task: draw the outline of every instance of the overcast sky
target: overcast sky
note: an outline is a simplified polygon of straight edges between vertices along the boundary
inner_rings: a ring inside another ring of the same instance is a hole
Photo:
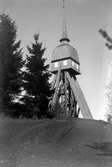
[[[79,82],[83,91],[94,118],[99,119],[103,119],[105,110],[104,107],[104,97],[105,83],[107,79],[107,75],[109,70],[109,65],[112,60],[112,53],[104,45],[104,40],[98,32],[99,28],[106,29],[111,36],[112,34],[112,0],[66,0],[67,11],[66,13],[67,17],[68,31],[69,37],[71,41],[71,45],[77,49],[79,56],[81,67],[81,71],[82,75],[78,77]],[[43,43],[46,48],[47,48],[46,55],[50,62],[51,55],[54,48],[59,44],[59,40],[61,36],[62,24],[62,12],[61,10],[62,0],[0,0],[0,9],[1,13],[5,11],[5,12],[9,13],[11,17],[15,20],[18,28],[18,36],[22,41],[22,47],[26,48],[25,47],[32,42],[34,32],[35,33],[40,33],[40,39]]]

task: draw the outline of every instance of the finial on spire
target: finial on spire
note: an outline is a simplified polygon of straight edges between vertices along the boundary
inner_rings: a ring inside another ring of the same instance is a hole
[[[63,8],[65,8],[65,0],[63,0]]]
[[[66,41],[69,42],[70,41],[68,37],[67,30],[66,20],[65,11],[65,0],[63,0],[63,6],[62,4],[63,14],[63,24],[62,35],[62,39],[61,37],[60,42]]]

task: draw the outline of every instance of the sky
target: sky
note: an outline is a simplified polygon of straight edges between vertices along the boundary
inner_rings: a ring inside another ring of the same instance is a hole
[[[112,52],[105,47],[105,41],[98,32],[99,29],[102,28],[108,31],[111,37],[112,35],[112,0],[66,0],[66,15],[67,19],[68,35],[71,41],[70,43],[78,52],[81,67],[81,75],[77,77],[92,114],[95,119],[105,119],[106,106],[105,101],[105,90],[106,92],[105,86],[111,75],[112,69],[111,62],[112,64]],[[33,36],[36,32],[40,34],[40,41],[43,42],[43,46],[46,47],[46,51],[45,55],[48,59],[48,63],[50,63],[52,52],[55,47],[59,44],[59,40],[61,36],[62,26],[62,0],[0,0],[0,13],[5,12],[9,14],[11,18],[15,20],[18,28],[18,39],[22,39],[22,44],[21,44],[25,51],[26,46],[31,44],[33,40]]]

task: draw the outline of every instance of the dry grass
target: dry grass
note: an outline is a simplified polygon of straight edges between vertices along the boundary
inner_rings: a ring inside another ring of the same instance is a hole
[[[0,167],[111,167],[112,165],[112,125],[109,124],[103,121],[86,120],[82,119],[70,120],[25,120],[27,119],[15,120],[6,118],[0,120],[0,129],[1,127],[0,136]]]

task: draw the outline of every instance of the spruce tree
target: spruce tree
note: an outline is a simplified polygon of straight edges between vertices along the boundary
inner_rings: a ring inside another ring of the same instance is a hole
[[[21,50],[20,45],[21,41],[19,39],[17,42],[17,28],[14,21],[7,15],[6,14],[2,14],[1,16],[0,14],[0,61],[1,67],[0,74],[2,79],[1,80],[0,88],[1,94],[1,100],[0,100],[2,103],[2,110],[5,114],[6,115],[13,117],[18,117],[17,106],[15,102],[16,97],[20,94],[21,90],[22,81],[21,80],[21,69],[23,65],[22,54],[22,48]]]
[[[34,37],[34,42],[31,44],[32,45],[27,47],[28,51],[26,66],[26,72],[24,72],[24,86],[23,86],[26,93],[23,99],[25,106],[25,110],[24,116],[29,118],[32,117],[36,117],[40,118],[45,117],[47,116],[48,102],[48,100],[51,94],[49,80],[50,75],[48,71],[49,65],[46,65],[46,60],[44,57],[45,48],[42,47],[42,43],[40,42],[39,41],[39,34],[35,34]]]

